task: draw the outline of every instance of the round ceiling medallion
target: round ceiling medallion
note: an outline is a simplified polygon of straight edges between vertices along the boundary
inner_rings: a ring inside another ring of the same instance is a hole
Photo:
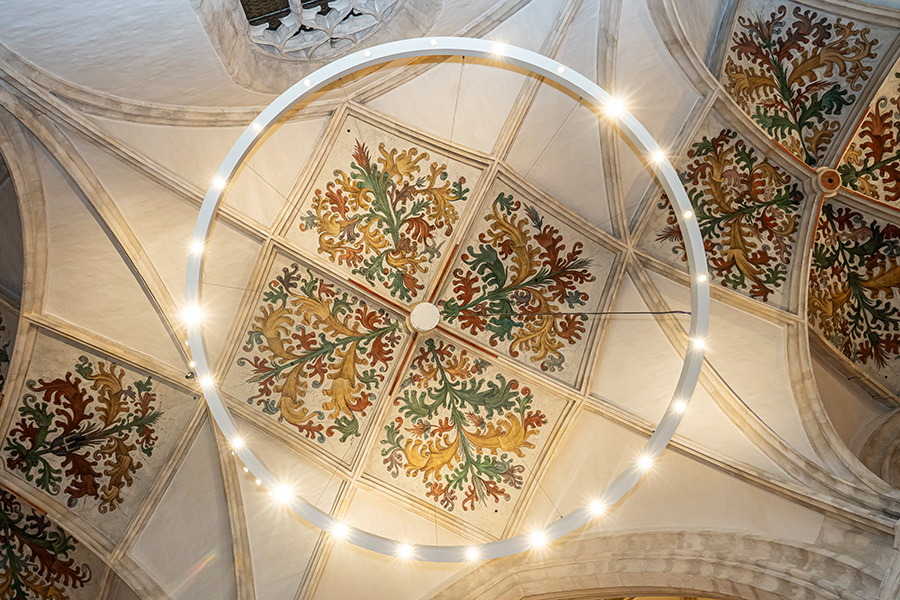
[[[674,435],[696,386],[703,361],[709,318],[708,276],[702,237],[687,195],[672,164],[644,127],[614,98],[589,79],[550,58],[528,50],[480,39],[443,37],[403,40],[376,46],[331,62],[288,89],[260,113],[241,135],[220,166],[204,198],[193,233],[186,277],[186,298],[188,310],[199,311],[206,245],[227,185],[266,130],[308,96],[340,78],[360,70],[394,60],[426,56],[458,56],[486,58],[526,69],[563,87],[617,125],[641,155],[656,176],[671,202],[684,238],[691,281],[691,319],[682,369],[668,408],[639,455],[585,506],[580,507],[539,530],[487,543],[465,546],[412,544],[352,527],[283,487],[243,441],[221,396],[206,353],[203,329],[199,319],[188,324],[189,341],[196,372],[212,416],[244,465],[277,499],[313,525],[344,541],[385,555],[434,562],[455,562],[490,559],[518,553],[544,544],[580,528],[626,495],[640,480]],[[409,324],[418,331],[429,331],[438,325],[440,311],[431,303],[420,303],[413,308]]]
[[[413,330],[420,333],[426,333],[436,328],[440,322],[440,310],[435,304],[428,302],[419,302],[412,306],[409,316],[409,322]]]

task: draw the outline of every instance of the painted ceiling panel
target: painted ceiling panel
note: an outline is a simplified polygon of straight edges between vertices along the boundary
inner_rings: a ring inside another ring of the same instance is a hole
[[[370,102],[371,107],[440,137],[482,152],[491,151],[525,79],[520,72],[470,61],[453,60],[442,64]],[[547,36],[555,34],[549,29],[564,2],[560,0],[542,0],[530,3],[490,33],[489,39],[538,51]]]
[[[8,472],[36,490],[64,506],[95,527],[110,540],[117,541],[138,513],[160,472],[166,465],[197,403],[193,396],[146,372],[47,334],[39,333],[26,374],[27,391],[14,400],[17,407],[3,443],[3,456]]]
[[[498,178],[491,186],[472,226],[460,244],[460,251],[440,294],[446,330],[461,328],[463,336],[486,350],[515,360],[518,365],[578,388],[588,365],[588,359],[597,331],[596,324],[577,312],[599,310],[616,253],[605,241],[584,231],[576,233],[580,225],[552,203],[536,197],[503,178]],[[536,313],[535,317],[520,317],[515,314]]]
[[[46,205],[48,232],[49,275],[45,311],[174,366],[181,366],[183,362],[157,314],[117,250],[66,179],[60,167],[42,149],[38,154]]]
[[[810,165],[822,164],[832,144],[836,132],[845,122],[872,70],[882,59],[897,33],[856,19],[840,18],[823,11],[780,0],[750,0],[741,4],[729,39],[723,69],[720,78],[726,90],[749,116],[777,142],[800,160]]]
[[[692,203],[705,242],[711,281],[782,309],[788,309],[791,280],[797,270],[794,266],[801,216],[806,202],[797,180],[768,159],[716,116],[710,115],[695,134],[687,154],[676,165]],[[667,198],[663,195],[655,200],[648,223],[638,244],[639,248],[670,265],[686,271],[687,265],[682,236]]]
[[[474,535],[484,532],[493,537],[500,537],[511,518],[533,488],[536,469],[567,408],[567,403],[554,392],[524,378],[504,376],[503,370],[480,355],[448,339],[432,336],[417,342],[408,367],[379,428],[378,443],[368,456],[365,476],[382,484],[401,497],[396,504],[423,515],[441,513],[458,520],[460,527]]]
[[[900,371],[896,367],[900,349],[900,336],[897,332],[898,299],[895,290],[897,285],[900,227],[888,221],[833,200],[827,200],[822,207],[818,222],[811,265],[808,303],[810,326],[840,352],[877,381],[896,393],[900,388]]]
[[[0,221],[0,255],[3,259],[0,263],[0,292],[8,297],[17,298],[21,297],[24,277],[24,257],[22,227],[17,196],[14,183],[9,175],[8,168],[0,155],[0,213],[3,217]]]
[[[685,529],[763,532],[779,539],[791,539],[806,543],[815,543],[823,523],[823,516],[668,449],[657,461],[643,482],[622,502],[596,521],[595,529],[618,531],[641,528]],[[556,461],[548,470],[542,486],[554,500],[555,508],[546,501],[536,504],[535,512],[526,522],[524,530],[546,524],[559,511],[565,513],[589,502],[608,481],[636,457],[646,438],[631,433],[595,414],[586,411],[573,425]],[[589,526],[582,533],[590,532]]]
[[[707,358],[747,405],[797,451],[813,462],[820,462],[803,428],[791,385],[786,354],[787,350],[787,333],[784,327],[769,322],[716,300],[712,300],[708,343]],[[651,278],[672,309],[690,310],[687,288],[651,271]],[[765,373],[767,377],[760,377],[758,373]],[[746,368],[753,363],[754,369]]]
[[[447,151],[409,132],[396,133],[369,120],[351,116],[343,124],[324,162],[299,202],[299,211],[285,236],[296,246],[364,288],[368,288],[388,301],[407,305],[425,299],[442,274],[441,266],[473,208],[473,199],[478,191],[483,165],[460,156],[448,156]]]
[[[312,599],[329,600],[336,598],[392,598],[398,600],[411,600],[428,597],[451,577],[467,568],[464,564],[421,563],[377,555],[346,544],[339,543],[334,545],[321,573],[321,577]],[[467,540],[459,537],[435,524],[432,520],[413,515],[390,501],[360,489],[354,496],[346,518],[347,523],[381,535],[416,543],[465,544]]]
[[[404,355],[409,335],[403,324],[404,317],[337,278],[323,274],[322,269],[279,255],[269,270],[264,287],[252,313],[245,321],[241,345],[224,378],[223,390],[281,429],[293,438],[346,464],[354,463],[362,438],[373,426],[373,414],[395,375],[397,363]]]
[[[14,51],[37,66],[68,82],[104,93],[140,102],[208,106],[262,105],[269,101],[269,97],[249,92],[235,85],[228,76],[190,4],[179,0],[134,0],[125,11],[117,0],[102,0],[78,5],[62,5],[43,11],[41,19],[34,19],[33,6],[14,2],[4,5],[4,18],[0,26],[0,39]],[[60,38],[56,32],[69,28],[69,34]],[[115,15],[116,27],[109,27],[110,15]]]
[[[670,400],[679,376],[683,361],[660,329],[653,316],[614,316],[610,320],[592,377],[591,396],[616,405],[652,424],[658,423]],[[702,387],[698,386],[678,431],[679,435],[718,455],[752,465],[773,477],[782,478],[783,472],[753,444],[726,416]],[[626,276],[623,280],[613,311],[649,311],[630,277]],[[637,339],[641,352],[622,352],[621,348],[628,344],[633,345]],[[679,317],[686,325],[688,317]],[[641,376],[652,371],[653,377]]]
[[[236,597],[232,541],[222,475],[212,426],[207,422],[199,430],[186,456],[130,553],[135,560],[144,565],[173,600],[228,600]]]

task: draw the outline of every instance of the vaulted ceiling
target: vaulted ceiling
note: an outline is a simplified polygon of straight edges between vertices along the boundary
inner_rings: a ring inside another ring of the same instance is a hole
[[[0,2],[0,383],[0,598],[224,598],[257,599],[404,598],[872,598],[897,584],[893,530],[900,513],[900,317],[900,38],[900,9],[849,1],[699,0],[404,0],[353,49],[414,35],[473,35],[542,52],[613,92],[652,133],[681,175],[706,242],[712,304],[707,360],[697,390],[671,446],[635,490],[591,525],[539,551],[473,564],[444,565],[395,560],[337,541],[279,506],[236,458],[211,419],[194,376],[181,313],[190,236],[204,192],[233,141],[276,94],[329,60],[280,55],[255,44],[238,0],[73,3],[36,14],[27,4]],[[530,532],[589,502],[639,451],[667,407],[688,344],[689,278],[681,233],[665,195],[617,127],[562,90],[518,69],[470,58],[399,61],[337,82],[273,127],[230,185],[205,252],[202,322],[217,378],[245,442],[278,478],[311,503],[354,526],[411,543],[474,544]],[[441,306],[441,326],[419,335],[404,324],[412,307],[423,300]],[[840,178],[837,192],[822,187],[819,176]]]

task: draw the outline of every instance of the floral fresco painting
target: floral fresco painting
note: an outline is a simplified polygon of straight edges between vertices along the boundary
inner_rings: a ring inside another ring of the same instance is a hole
[[[844,187],[872,199],[900,209],[900,67],[895,66],[869,107],[843,156],[838,168]]]
[[[423,300],[428,286],[432,281],[467,208],[480,173],[475,167],[451,158],[436,148],[429,148],[378,129],[359,119],[349,116],[301,208],[301,213],[287,236],[299,246],[370,289],[397,302],[408,304]]]
[[[97,355],[46,335],[39,335],[24,386],[2,446],[2,457],[7,471],[42,493],[47,494],[95,525],[113,539],[122,531],[137,511],[159,472],[163,468],[197,401],[191,395],[110,358]]]
[[[821,209],[812,255],[808,302],[809,324],[842,354],[897,392],[900,381],[896,367],[900,352],[900,227],[834,201],[826,201]]]
[[[758,126],[800,160],[809,165],[821,165],[839,130],[845,122],[864,85],[872,75],[876,60],[883,52],[881,42],[888,32],[868,24],[835,17],[825,12],[790,2],[776,2],[769,0],[755,0],[742,3],[728,44],[721,79],[728,93]]]
[[[12,600],[72,600],[98,597],[104,565],[94,555],[83,549],[76,539],[42,513],[8,490],[0,488],[0,598]]]
[[[566,404],[558,396],[513,377],[504,375],[502,370],[471,350],[435,335],[418,340],[407,373],[393,398],[379,437],[379,452],[372,455],[367,470],[370,475],[404,491],[419,502],[463,519],[495,535],[501,531],[523,490]]]
[[[574,385],[597,321],[584,313],[597,311],[614,257],[613,252],[596,240],[578,232],[552,209],[498,181],[492,186],[471,230],[462,242],[440,302],[442,319],[448,328],[458,328],[469,338],[493,352],[500,352],[528,367]]]
[[[696,135],[678,169],[703,236],[711,281],[772,305],[786,308],[788,283],[792,270],[804,196],[797,181],[783,169],[773,164],[738,134],[715,119],[710,119]],[[641,250],[683,270],[687,269],[684,241],[674,213],[664,193],[657,202],[639,244]]]
[[[402,317],[391,313],[345,284],[339,285],[310,267],[280,256],[270,272],[259,301],[244,332],[244,337],[226,380],[225,390],[245,406],[270,417],[296,437],[343,458],[357,445],[370,421],[383,387],[408,338]]]

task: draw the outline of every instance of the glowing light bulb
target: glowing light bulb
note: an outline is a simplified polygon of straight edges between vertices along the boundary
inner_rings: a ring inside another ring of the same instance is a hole
[[[341,540],[346,538],[349,532],[349,528],[346,524],[338,522],[333,526],[331,530],[331,534],[337,539]]]
[[[248,473],[249,472],[249,468],[245,466],[244,468],[243,466],[243,469],[244,473]]]
[[[199,382],[202,388],[207,389],[213,387],[215,383],[213,378],[207,375],[200,378]]]
[[[194,361],[190,361],[189,364],[189,368],[193,369],[196,367],[196,363]]]
[[[262,125],[259,123],[254,121],[251,125],[251,128],[256,132],[260,132],[262,129]]]
[[[200,321],[202,316],[202,312],[198,306],[189,306],[184,309],[182,313],[182,317],[185,323],[190,326],[196,324]]]
[[[701,338],[695,338],[692,340],[692,344],[695,349],[701,349],[705,348],[705,342],[706,341]]]
[[[436,46],[438,42],[437,39],[432,38],[429,43],[432,47]]]
[[[506,53],[506,46],[501,43],[497,42],[492,44],[491,50],[492,54],[499,56],[504,56]]]
[[[651,157],[654,163],[659,164],[663,162],[666,158],[666,155],[660,148],[652,153]]]
[[[280,504],[285,504],[289,502],[292,498],[293,494],[290,488],[284,485],[280,485],[273,490],[273,496],[276,502]]]
[[[683,400],[679,400],[674,403],[673,407],[674,411],[678,413],[684,413],[687,407],[687,403]]]
[[[236,437],[231,440],[230,444],[233,449],[239,449],[243,447],[244,445],[244,440],[240,437]]]
[[[215,189],[220,190],[224,188],[226,184],[226,179],[220,176],[215,176],[212,181],[212,187]]]
[[[204,245],[203,241],[199,240],[191,241],[190,250],[191,254],[197,255],[202,254],[204,249]]]
[[[364,52],[364,56],[367,58],[369,58],[372,56],[372,52],[369,50],[365,50]]]
[[[412,557],[413,553],[413,547],[408,544],[402,544],[398,546],[397,545],[396,554],[397,557],[403,559],[408,559]]]
[[[546,545],[547,541],[546,536],[542,531],[536,531],[530,534],[530,541],[532,548],[541,548]]]
[[[703,283],[707,281],[707,275],[703,274],[701,274],[697,276],[697,280],[699,283]]]
[[[471,561],[478,560],[480,556],[480,552],[478,547],[473,546],[468,548],[466,552],[467,559]]]
[[[693,215],[693,212],[690,210],[686,210],[685,212],[684,210],[683,217],[686,219],[691,219]]]
[[[565,67],[561,65],[557,69],[557,73],[562,74],[566,71]]]
[[[638,465],[641,470],[645,472],[649,471],[652,467],[654,463],[653,457],[646,455],[641,455],[638,460]]]
[[[589,507],[591,512],[595,516],[600,516],[606,512],[607,508],[605,503],[599,500],[596,500],[591,503]]]
[[[256,485],[259,486],[260,486],[262,482],[261,481],[260,479],[256,479],[255,482]]]
[[[606,102],[605,108],[608,115],[612,117],[618,117],[622,115],[625,111],[625,107],[623,103],[619,100],[615,98],[611,98],[610,100]]]

